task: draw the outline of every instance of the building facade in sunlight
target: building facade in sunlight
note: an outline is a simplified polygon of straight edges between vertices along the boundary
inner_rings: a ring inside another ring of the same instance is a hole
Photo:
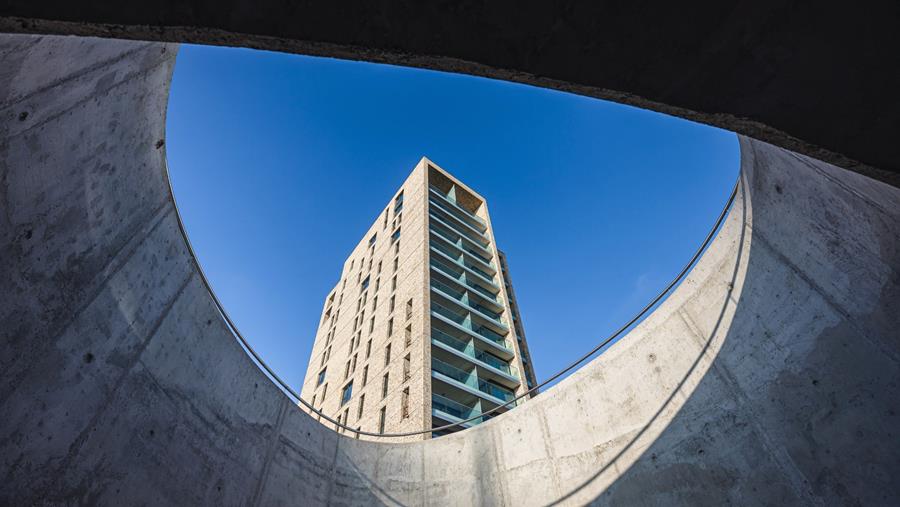
[[[429,429],[475,417],[511,399],[535,385],[535,378],[505,256],[497,248],[486,203],[479,194],[427,159],[423,157],[345,261],[337,286],[327,295],[302,390],[302,397],[330,416],[351,427],[378,433],[396,433]],[[433,431],[434,437],[456,430]],[[478,424],[490,415],[464,425]],[[408,439],[430,438],[432,433]]]

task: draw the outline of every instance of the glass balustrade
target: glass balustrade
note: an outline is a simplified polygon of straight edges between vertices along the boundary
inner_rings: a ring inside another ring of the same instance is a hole
[[[489,365],[494,368],[514,377],[517,377],[518,373],[516,368],[505,361],[493,355],[475,348],[474,344],[471,340],[467,341],[454,337],[437,329],[432,328],[432,337],[434,340],[449,346],[454,349],[472,358]]]
[[[460,228],[464,231],[479,236],[477,237],[485,238],[486,232],[486,227],[481,226],[480,224],[474,225],[458,213],[451,206],[432,196],[429,196],[429,202],[430,208],[439,210],[445,215],[452,219],[454,223],[458,223]]]
[[[483,314],[482,318],[487,318],[494,322],[506,330],[507,327],[500,318],[500,314],[489,309],[479,304],[473,302],[467,297],[465,292],[450,287],[435,279],[431,279],[431,286],[442,292],[453,299],[457,301],[461,304],[469,307],[478,312]]]
[[[478,407],[470,407],[445,397],[437,394],[432,394],[432,408],[463,420],[480,415],[481,411]],[[474,419],[470,424],[476,424],[482,421],[479,419]]]
[[[448,319],[464,328],[472,331],[476,334],[509,350],[510,348],[505,337],[495,332],[484,326],[473,326],[469,318],[469,312],[460,313],[440,304],[436,302],[432,301],[431,305],[432,311]]]
[[[458,209],[466,215],[476,221],[479,225],[485,226],[486,224],[484,220],[456,203],[446,194],[441,191],[435,187],[431,186],[430,185],[429,189],[436,194],[455,207],[455,209]]]
[[[504,388],[490,382],[480,379],[478,379],[479,390],[494,397],[503,401],[509,401],[515,398],[514,392],[506,388]]]
[[[470,373],[449,364],[436,358],[432,358],[432,369],[437,372],[445,376],[503,401],[509,401],[515,397],[514,392],[508,389],[479,378],[474,371]]]
[[[475,250],[466,243],[462,241],[462,237],[454,232],[448,227],[441,225],[442,221],[431,213],[430,216],[433,220],[430,230],[434,235],[464,250],[477,258],[485,264],[494,267],[491,260],[492,256],[490,251],[486,247],[478,245],[483,251]]]
[[[459,219],[454,217],[454,220],[451,220],[452,215],[443,209],[441,206],[432,204],[430,207],[430,216],[436,219],[439,223],[452,231],[456,234],[464,237],[483,248],[487,249],[489,242],[480,232],[466,225],[463,222],[453,223],[455,219],[457,222]]]
[[[469,283],[468,279],[465,278],[465,273],[456,272],[456,269],[450,266],[438,259],[432,257],[430,261],[430,265],[446,276],[463,285],[477,292],[486,299],[499,304],[499,302],[496,294],[476,283]]]
[[[431,280],[431,285],[436,288],[442,292],[455,298],[461,301],[465,295],[465,291],[453,288],[433,278]]]
[[[432,369],[437,372],[472,388],[478,389],[478,379],[474,372],[474,370],[470,373],[449,364],[437,358],[432,358]]]

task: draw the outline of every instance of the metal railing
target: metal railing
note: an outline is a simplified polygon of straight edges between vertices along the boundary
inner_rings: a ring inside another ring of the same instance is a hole
[[[309,411],[342,429],[355,434],[376,438],[404,437],[438,433],[452,429],[465,427],[464,425],[477,419],[486,420],[505,410],[512,404],[553,382],[591,358],[646,315],[648,311],[658,303],[678,285],[698,260],[722,224],[737,195],[741,177],[736,180],[730,195],[708,234],[682,269],[664,288],[633,317],[587,352],[564,368],[537,385],[521,393],[510,400],[475,417],[438,427],[402,433],[379,433],[366,431],[343,424],[314,407],[289,385],[268,365],[248,342],[225,309],[212,287],[200,264],[188,235],[177,203],[166,163],[165,168],[165,177],[169,187],[169,196],[177,219],[179,230],[202,282],[221,316],[238,342],[262,371],[267,376],[289,397]]]

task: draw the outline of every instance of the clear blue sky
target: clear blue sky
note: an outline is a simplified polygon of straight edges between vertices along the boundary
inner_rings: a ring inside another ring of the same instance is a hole
[[[507,253],[539,382],[587,350],[638,311],[683,265],[708,231],[738,175],[738,145],[732,133],[655,113],[594,99],[486,79],[396,67],[246,50],[183,45],[178,56],[167,118],[167,154],[175,191],[192,242],[215,290],[245,336],[280,376],[300,391],[324,298],[337,281],[345,258],[420,158],[426,155],[482,194],[488,201],[499,248]]]

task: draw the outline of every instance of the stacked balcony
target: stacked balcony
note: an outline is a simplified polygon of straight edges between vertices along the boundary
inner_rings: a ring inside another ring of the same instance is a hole
[[[493,256],[484,220],[455,202],[453,191],[447,194],[432,186],[429,190],[429,245],[430,267],[432,367],[432,418],[434,427],[473,419],[461,426],[466,428],[489,419],[483,413],[514,399],[521,382],[519,372],[511,363],[514,358],[514,344],[510,343],[510,325],[504,315],[505,307],[499,295],[501,281]],[[433,437],[459,430],[455,429],[437,433]],[[508,410],[508,406],[497,412]]]

